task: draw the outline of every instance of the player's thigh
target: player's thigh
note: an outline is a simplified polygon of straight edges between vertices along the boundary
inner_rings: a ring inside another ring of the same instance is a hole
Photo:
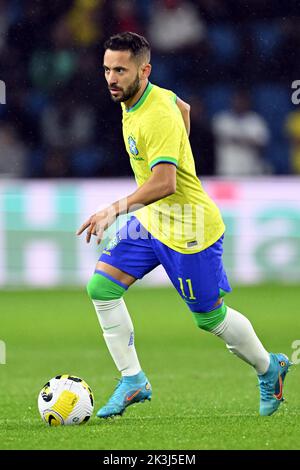
[[[154,269],[160,263],[152,247],[151,241],[147,232],[142,231],[138,220],[133,216],[125,226],[121,228],[114,238],[107,243],[100,257],[96,266],[96,271],[104,272],[113,278],[127,285],[131,285],[137,279],[141,279],[146,274]]]
[[[182,298],[193,312],[207,312],[212,310],[217,307],[221,303],[220,298],[223,294],[231,290],[223,264],[222,259],[223,247],[222,249],[223,236],[215,244],[199,253],[191,254],[182,254],[171,250],[163,259],[162,263],[168,275],[174,286]]]

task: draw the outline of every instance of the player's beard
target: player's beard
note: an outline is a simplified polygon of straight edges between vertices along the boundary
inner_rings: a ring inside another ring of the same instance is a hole
[[[112,100],[115,102],[125,102],[130,99],[137,94],[140,88],[140,80],[138,74],[137,75],[135,79],[132,84],[128,86],[129,87],[125,90],[121,89],[120,90],[122,93],[122,95],[118,97],[116,96],[111,95]]]

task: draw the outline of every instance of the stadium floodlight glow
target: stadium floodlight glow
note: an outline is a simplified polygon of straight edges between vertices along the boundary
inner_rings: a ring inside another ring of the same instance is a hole
[[[6,86],[4,81],[0,80],[0,104],[6,104]]]

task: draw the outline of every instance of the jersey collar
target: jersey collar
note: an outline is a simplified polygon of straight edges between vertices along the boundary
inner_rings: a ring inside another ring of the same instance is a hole
[[[152,83],[149,81],[142,95],[139,99],[133,106],[126,110],[126,112],[131,112],[135,111],[142,106],[142,105],[145,101],[153,87]]]

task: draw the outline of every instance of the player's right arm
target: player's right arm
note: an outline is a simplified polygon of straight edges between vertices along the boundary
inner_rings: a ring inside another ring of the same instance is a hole
[[[182,115],[185,126],[187,133],[188,137],[190,133],[190,105],[178,97],[176,99],[176,103]]]
[[[177,168],[179,163],[181,139],[183,131],[182,126],[178,124],[178,120],[167,110],[168,112],[160,114],[160,119],[154,114],[143,121],[143,136],[147,150],[146,156],[151,174],[138,188],[135,192],[122,199],[117,201],[107,208],[92,215],[80,228],[77,233],[79,235],[87,229],[86,238],[88,244],[92,235],[97,235],[97,243],[100,243],[104,232],[115,220],[117,216],[140,208],[172,195],[176,192],[176,184]]]
[[[162,163],[154,166],[152,173],[148,180],[143,184],[132,194],[122,199],[117,201],[107,208],[92,215],[80,228],[77,232],[77,235],[81,235],[83,231],[87,229],[86,240],[89,244],[92,235],[97,235],[97,243],[99,244],[103,236],[104,231],[114,222],[117,216],[137,210],[142,207],[148,205],[175,193],[176,189],[176,167],[174,164]]]

